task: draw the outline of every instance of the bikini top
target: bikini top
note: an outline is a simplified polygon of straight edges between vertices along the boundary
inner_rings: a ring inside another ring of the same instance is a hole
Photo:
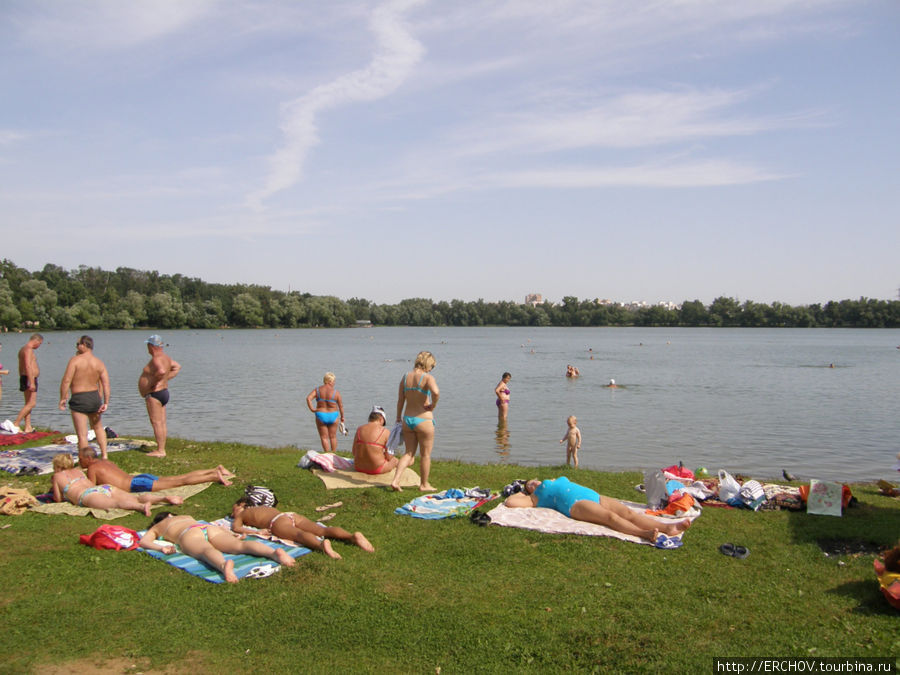
[[[71,485],[78,481],[83,480],[89,480],[84,476],[77,476],[71,480],[63,487],[62,492],[63,497],[66,497]]]
[[[405,375],[403,380],[404,384],[404,392],[413,390],[421,393],[427,397],[431,395],[430,391],[427,389],[422,389],[421,387],[427,375],[428,374],[423,374],[419,381],[417,385],[412,387],[406,386],[406,382],[408,375]]]
[[[319,392],[319,387],[316,387],[316,401],[319,402],[324,402],[337,403],[337,399],[325,399],[320,397]]]
[[[370,445],[378,447],[385,451],[387,451],[386,444],[382,443],[363,441],[360,437],[360,428],[358,428],[356,433],[354,443],[358,442],[366,445]],[[387,429],[382,430],[389,433]],[[381,435],[379,433],[379,438]]]

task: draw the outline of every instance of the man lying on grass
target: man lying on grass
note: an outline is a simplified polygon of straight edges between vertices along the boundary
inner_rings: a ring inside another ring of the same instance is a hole
[[[79,465],[86,470],[88,478],[97,483],[107,483],[127,492],[153,492],[173,488],[209,482],[218,482],[226,486],[231,486],[230,479],[235,476],[221,464],[214,469],[196,470],[185,474],[173,476],[158,476],[150,474],[140,474],[132,475],[127,473],[110,460],[97,458],[96,450],[90,446],[79,447]]]
[[[354,544],[366,551],[373,552],[374,548],[361,532],[351,533],[339,527],[324,527],[296,513],[280,511],[274,507],[256,506],[246,497],[242,497],[234,504],[231,515],[233,519],[232,530],[237,533],[250,534],[273,535],[311,549],[321,551],[333,559],[341,559],[340,555],[333,550],[329,539],[335,539]]]
[[[235,583],[239,580],[234,571],[234,561],[224,557],[223,553],[236,554],[244,554],[268,558],[286,566],[295,566],[295,560],[282,549],[273,548],[259,541],[245,540],[243,536],[238,536],[219,526],[198,522],[189,515],[176,515],[165,511],[160,513],[151,521],[151,525],[139,542],[140,547],[161,552],[168,555],[176,552],[175,544],[179,547],[183,553],[206,563],[221,572],[228,583]],[[158,543],[156,539],[163,539],[171,543]]]

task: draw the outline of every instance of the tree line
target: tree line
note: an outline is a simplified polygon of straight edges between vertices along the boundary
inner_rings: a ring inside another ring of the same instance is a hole
[[[560,301],[534,305],[503,301],[496,302],[451,300],[436,302],[422,298],[405,299],[396,304],[378,304],[362,298],[343,300],[333,296],[315,296],[297,291],[285,292],[258,285],[206,283],[200,279],[121,267],[113,271],[82,265],[71,271],[49,263],[39,272],[30,272],[5,259],[0,264],[0,328],[53,330],[128,329],[145,326],[166,329],[244,327],[292,328],[303,327],[346,327],[362,322],[391,326],[600,326],[835,327],[900,328],[900,301],[867,299],[831,301],[824,304],[793,306],[775,302],[770,305],[720,296],[707,306],[698,300],[685,300],[677,310],[663,306],[628,306],[566,296]]]

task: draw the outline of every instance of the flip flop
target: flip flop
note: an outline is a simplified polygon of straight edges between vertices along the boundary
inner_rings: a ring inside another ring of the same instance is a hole
[[[665,549],[672,549],[680,547],[684,544],[683,543],[680,538],[670,537],[664,534],[660,534],[654,543],[654,547]]]
[[[318,518],[318,522],[326,522],[334,518],[337,514],[333,512],[328,514],[327,514]]]
[[[316,507],[315,510],[317,512],[323,512],[328,510],[332,508],[336,508],[342,506],[343,502],[340,501],[335,503]]]
[[[251,569],[245,576],[245,578],[262,578],[270,576],[280,570],[280,566],[271,564],[264,564],[266,565],[257,566]]]
[[[735,553],[735,545],[732,543],[723,543],[719,548],[719,550],[722,554],[733,557]]]
[[[737,545],[730,543],[726,543],[719,546],[719,551],[725,555],[739,559],[744,559],[748,557],[750,553],[749,549],[743,546]]]

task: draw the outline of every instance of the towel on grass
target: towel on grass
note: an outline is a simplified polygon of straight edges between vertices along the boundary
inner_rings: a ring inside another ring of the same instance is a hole
[[[353,471],[341,470],[337,469],[330,473],[314,469],[312,473],[318,477],[325,485],[327,489],[362,488],[377,486],[389,486],[395,472],[391,471],[381,474],[374,475]],[[411,469],[407,468],[402,475],[400,482],[400,487],[414,487],[420,485],[420,479],[417,473]]]
[[[178,550],[174,554],[166,555],[161,552],[140,548],[142,552],[211,583],[224,583],[226,578],[217,570],[210,567],[203,562],[185,554]],[[244,554],[224,554],[225,558],[234,561],[234,572],[238,578],[254,578],[268,576],[280,569],[281,565],[273,560]],[[260,539],[267,545],[273,548],[280,548],[296,559],[312,551],[308,548],[281,543],[277,540],[270,540]],[[147,530],[139,532],[142,537]]]
[[[18,445],[23,443],[59,433],[54,431],[49,432],[37,431],[27,433],[23,432],[17,433],[4,432],[0,432],[0,446],[11,446]]]
[[[468,515],[471,511],[489,500],[484,498],[474,497],[466,497],[463,490],[451,489],[436,493],[417,497],[395,510],[396,514],[425,519],[439,519],[461,517]]]
[[[11,449],[0,451],[0,470],[16,475],[42,475],[52,473],[52,460],[55,455],[68,452],[73,457],[73,462],[77,465],[78,455],[77,443],[70,444],[54,444],[18,449]],[[124,439],[115,439],[108,442],[107,449],[109,453],[114,452],[139,449],[148,446],[156,445],[147,441]]]
[[[76,506],[68,502],[39,504],[31,508],[32,511],[52,515],[59,515],[84,516],[91,515],[98,519],[111,520],[138,513],[136,511],[121,509],[100,509]],[[186,499],[208,488],[212,483],[207,482],[199,484],[174,488],[153,492],[152,494],[171,496],[180,496]],[[164,502],[150,507],[154,509],[161,507],[174,508],[179,508]]]
[[[569,534],[610,537],[641,544],[654,545],[653,542],[613,530],[604,526],[571,519],[552,509],[542,508],[511,508],[501,504],[488,513],[492,524],[526,529],[548,533]],[[627,507],[639,513],[644,513],[646,505],[621,500]],[[662,523],[672,523],[672,518],[648,516]],[[682,534],[671,538],[680,541]],[[687,518],[693,521],[696,516]]]

